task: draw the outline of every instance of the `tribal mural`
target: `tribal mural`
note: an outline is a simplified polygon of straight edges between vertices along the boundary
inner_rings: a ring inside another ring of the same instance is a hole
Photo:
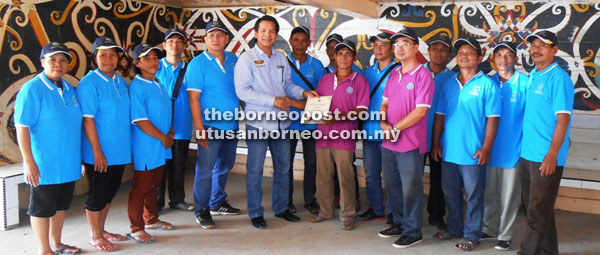
[[[186,54],[188,60],[204,50],[203,39],[205,24],[215,19],[222,21],[229,30],[230,42],[226,49],[239,55],[254,46],[253,27],[257,18],[265,14],[274,15],[279,21],[281,29],[275,48],[287,53],[291,50],[287,40],[293,27],[301,24],[311,30],[309,53],[318,58],[325,64],[329,62],[325,53],[324,39],[332,32],[357,42],[359,58],[357,65],[364,69],[375,62],[371,53],[372,45],[368,40],[368,36],[381,32],[393,32],[405,27],[414,28],[424,41],[438,33],[445,33],[452,38],[471,36],[479,40],[486,52],[481,68],[490,73],[494,72],[490,60],[490,50],[497,43],[504,40],[510,40],[518,44],[519,69],[527,72],[534,68],[527,51],[526,36],[538,30],[549,30],[558,33],[560,41],[559,62],[563,68],[568,69],[576,86],[575,108],[580,112],[591,113],[600,113],[599,64],[600,4],[570,4],[566,2],[549,2],[513,4],[472,2],[419,5],[386,4],[382,6],[380,19],[361,19],[310,6],[279,6],[249,8],[205,9],[184,9],[127,0],[110,1],[100,0],[80,0],[60,1],[34,0],[25,2],[0,0],[0,66],[4,73],[0,77],[0,164],[12,163],[21,161],[15,137],[15,130],[12,121],[15,96],[22,85],[41,70],[38,56],[42,46],[51,41],[65,42],[76,58],[70,65],[66,79],[74,85],[91,69],[89,56],[93,40],[100,36],[111,36],[126,50],[119,63],[119,68],[124,77],[131,78],[130,65],[130,55],[134,46],[143,42],[160,45],[165,31],[177,25],[186,32],[188,39]],[[421,50],[426,60],[427,46],[421,42]],[[454,58],[450,63],[450,67],[456,67]]]

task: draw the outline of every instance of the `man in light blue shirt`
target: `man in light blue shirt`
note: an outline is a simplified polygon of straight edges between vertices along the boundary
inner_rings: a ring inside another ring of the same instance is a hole
[[[192,128],[192,121],[187,93],[187,83],[183,79],[177,95],[173,95],[177,80],[181,71],[185,69],[186,62],[181,58],[185,47],[185,38],[184,33],[176,28],[172,28],[165,33],[163,47],[166,53],[165,57],[160,60],[158,72],[156,74],[156,78],[161,85],[166,87],[172,98],[176,98],[173,104],[173,116],[172,127],[175,133],[174,144],[171,149],[173,154],[172,159],[167,161],[162,180],[158,193],[158,209],[162,209],[165,204],[165,192],[168,185],[169,200],[169,207],[173,209],[188,211],[195,210],[194,206],[189,204],[184,201],[185,195],[184,181],[189,144],[191,138]]]
[[[288,128],[291,122],[289,119],[281,120],[268,120],[263,113],[284,111],[289,112],[289,106],[303,107],[300,101],[309,96],[319,96],[313,91],[307,91],[291,82],[291,70],[284,55],[272,47],[276,40],[279,27],[277,20],[273,16],[265,15],[256,21],[254,28],[257,44],[250,50],[241,55],[235,67],[234,77],[236,93],[240,99],[246,103],[245,112],[255,112],[257,116],[263,115],[263,118],[257,118],[253,120],[246,120],[246,131],[257,132],[263,130],[271,132],[279,132]],[[263,169],[267,146],[270,150],[274,166],[273,199],[272,207],[276,217],[282,218],[288,221],[299,221],[300,219],[288,210],[289,175],[290,145],[289,138],[280,138],[278,139],[247,139],[248,150],[246,183],[247,189],[249,215],[254,227],[264,230],[267,226],[263,216],[265,209],[261,206],[262,198],[262,184]]]
[[[313,90],[317,88],[320,80],[326,73],[321,61],[307,54],[306,51],[311,43],[309,29],[299,25],[292,30],[289,40],[292,50],[288,55],[290,66],[292,68],[291,77],[292,82],[306,90]],[[307,139],[302,139],[302,149],[304,165],[303,192],[304,190],[304,207],[313,214],[318,213],[319,207],[316,201],[316,186],[315,182],[316,176],[316,158],[315,139],[311,137]],[[293,164],[296,152],[297,143],[299,139],[293,138],[290,141],[290,161],[289,174],[290,186],[288,199],[289,199],[288,209],[292,212],[297,212],[293,202],[293,182],[294,178],[293,173]],[[291,123],[288,130],[316,130],[316,124],[301,124],[299,118]],[[300,117],[302,112],[299,108],[292,107],[291,110],[298,113]],[[300,75],[304,76],[303,80]]]

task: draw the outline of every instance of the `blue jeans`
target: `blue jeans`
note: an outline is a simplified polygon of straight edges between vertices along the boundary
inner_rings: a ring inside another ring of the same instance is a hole
[[[264,209],[261,204],[262,202],[262,185],[263,169],[266,157],[267,146],[270,151],[273,163],[272,209],[275,214],[279,214],[287,210],[288,200],[289,184],[290,144],[289,139],[247,139],[248,152],[247,159],[247,165],[246,184],[249,215],[252,218],[261,217],[264,213]],[[247,130],[258,130],[257,128],[247,125]]]
[[[422,181],[424,169],[424,154],[419,154],[419,149],[401,153],[382,148],[382,159],[385,184],[388,197],[393,215],[394,224],[401,224],[403,231],[402,235],[408,235],[414,237],[422,237],[421,229],[423,216],[424,190]]]
[[[384,199],[381,174],[382,170],[382,154],[381,150],[382,141],[371,141],[363,140],[363,159],[366,175],[366,190],[370,208],[372,208],[377,215],[384,215],[385,213],[383,202]],[[387,208],[389,212],[390,207],[388,198]]]
[[[482,225],[484,210],[484,200],[486,177],[486,166],[472,165],[460,165],[444,161],[442,163],[442,187],[445,199],[449,212],[447,223],[449,232],[453,235],[457,235],[477,242],[482,237]],[[466,196],[466,218],[465,216],[466,225],[463,221],[463,211],[465,200],[463,195],[462,188],[464,188],[464,192]]]
[[[224,202],[227,196],[225,190],[228,174],[235,164],[236,152],[238,139],[214,139],[209,141],[209,149],[198,146],[193,189],[194,195],[194,202],[197,208],[194,215],[198,216],[201,210],[208,207],[216,209]]]

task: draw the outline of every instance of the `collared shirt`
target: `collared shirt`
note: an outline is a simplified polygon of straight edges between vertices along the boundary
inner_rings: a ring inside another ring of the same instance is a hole
[[[297,60],[293,58],[291,53],[287,56],[296,66],[299,70],[311,84],[315,90],[318,85],[321,78],[326,74],[325,70],[321,61],[309,55],[308,56],[307,60],[301,63]],[[293,121],[289,127],[290,130],[312,130],[316,129],[316,124],[300,124],[301,120],[299,119],[294,121]],[[291,78],[293,83],[301,87],[306,90],[312,90],[302,79],[294,70],[291,70]],[[299,113],[299,116],[302,116],[303,111],[293,107],[292,106],[291,110]]]
[[[376,84],[387,71],[396,62],[392,61],[385,67],[381,70],[379,70],[379,63],[377,62],[372,66],[366,69],[364,73],[367,80],[369,84],[369,96],[375,88]],[[384,78],[375,92],[371,98],[370,96],[369,107],[369,116],[375,116],[375,114],[379,114],[382,101],[383,92],[384,92],[388,78],[392,72],[390,72],[387,77]],[[367,131],[367,140],[372,141],[384,141],[375,136],[375,133],[381,129],[379,119],[371,119],[365,121],[363,125],[363,130]]]
[[[32,154],[40,172],[39,184],[43,185],[58,184],[75,181],[81,178],[81,147],[82,125],[82,115],[80,106],[75,93],[75,89],[63,79],[61,79],[62,89],[58,87],[42,72],[23,85],[16,98],[14,114],[14,122],[16,127],[29,127]]]
[[[428,145],[428,153],[431,149],[432,137],[433,132],[433,128],[435,117],[435,110],[437,107],[439,99],[439,95],[443,89],[444,84],[456,73],[446,67],[439,73],[434,75],[435,89],[434,95],[430,111],[428,113],[428,122],[427,129],[428,139],[427,137]],[[423,66],[431,71],[429,67],[429,62]]]
[[[200,96],[201,114],[203,124],[207,127],[212,127],[223,130],[233,130],[238,129],[239,125],[237,120],[226,120],[217,116],[213,118],[206,119],[205,111],[216,112],[223,114],[227,112],[236,113],[239,109],[239,101],[235,91],[234,76],[234,71],[235,65],[238,59],[237,56],[230,52],[224,52],[224,64],[205,50],[202,54],[194,58],[189,64],[188,70],[185,77],[188,85],[187,90],[201,92]]]
[[[363,70],[355,64],[353,62],[352,67],[352,69],[359,74],[364,75],[363,72]],[[326,73],[334,73],[336,70],[331,64],[324,69],[326,69]]]
[[[131,144],[130,101],[128,87],[127,83],[122,77],[115,73],[112,78],[107,76],[98,69],[95,69],[83,77],[79,83],[76,91],[78,99],[80,103],[83,116],[93,118],[96,128],[97,135],[102,151],[107,161],[107,165],[121,165],[131,163]],[[83,139],[82,155],[84,163],[94,164],[94,154],[88,138],[84,134]]]
[[[132,131],[132,149],[134,165],[134,169],[140,171],[152,170],[165,164],[166,160],[172,158],[171,148],[165,148],[160,140],[149,135],[142,131],[136,123],[137,121],[146,120],[150,121],[154,126],[164,134],[168,134],[171,127],[171,101],[169,93],[164,86],[160,85],[157,81],[148,80],[138,75],[130,82],[131,114],[132,124],[134,124]]]
[[[488,165],[500,168],[514,168],[520,157],[522,136],[523,118],[524,114],[526,89],[529,81],[529,76],[518,71],[515,71],[511,79],[505,82],[501,81],[498,73],[491,77],[501,89],[502,117],[500,118],[496,137],[493,146],[491,154],[491,159]]]
[[[368,109],[369,101],[369,89],[367,80],[361,75],[354,71],[349,77],[341,81],[337,81],[336,72],[327,74],[322,78],[316,91],[321,96],[332,96],[332,101],[330,106],[330,110],[333,114],[337,108],[341,114],[360,108]],[[341,133],[358,129],[358,121],[343,120],[334,122],[332,125],[320,124],[316,128],[321,132],[324,138],[316,140],[316,148],[331,148],[349,151],[355,151],[356,140],[351,137],[348,139],[343,139],[340,137]],[[337,138],[330,136],[338,136]]]
[[[276,49],[272,48],[272,55],[270,58],[257,45],[249,51],[245,52],[240,56],[235,68],[234,77],[236,93],[240,99],[246,103],[245,108],[245,112],[256,112],[257,116],[264,116],[254,120],[246,120],[246,124],[258,128],[263,128],[266,130],[282,130],[288,128],[291,122],[290,120],[271,120],[264,117],[266,112],[273,112],[278,113],[280,110],[273,106],[276,97],[289,97],[293,99],[302,100],[304,89],[294,84],[291,79],[291,70],[284,54]]]
[[[187,84],[184,78],[181,84],[177,99],[174,104],[173,122],[172,124],[175,135],[175,139],[182,140],[190,140],[192,133],[192,120],[191,113],[187,91]],[[183,60],[175,67],[170,64],[165,58],[162,58],[159,64],[159,68],[155,76],[159,83],[159,84],[164,85],[172,98],[173,91],[180,71],[186,64]]]
[[[408,116],[412,111],[418,107],[422,107],[431,108],[432,101],[435,87],[433,76],[431,72],[420,64],[402,75],[402,68],[397,68],[392,71],[388,79],[388,83],[382,97],[388,101],[387,118],[387,122],[393,125]],[[406,152],[418,149],[420,154],[427,153],[427,119],[423,118],[413,125],[401,131],[398,141],[392,142],[387,140],[382,142],[382,147],[397,152]]]
[[[526,103],[523,124],[523,139],[521,157],[534,162],[542,162],[549,149],[552,142],[554,130],[556,126],[557,119],[556,114],[563,113],[572,114],[574,97],[574,85],[568,74],[555,62],[544,70],[539,70],[535,69],[529,74],[530,80],[526,95]],[[568,150],[570,127],[570,120],[566,135],[557,157],[557,166],[564,166],[566,162]]]
[[[492,117],[500,117],[501,113],[501,104],[499,87],[495,84],[493,80],[480,71],[463,86],[458,79],[459,72],[445,83],[439,99],[436,114],[440,114],[445,115],[444,122],[444,135],[442,140],[443,156],[443,160],[449,162],[461,165],[476,165],[479,158],[473,159],[473,157],[483,144],[485,138],[487,118]]]

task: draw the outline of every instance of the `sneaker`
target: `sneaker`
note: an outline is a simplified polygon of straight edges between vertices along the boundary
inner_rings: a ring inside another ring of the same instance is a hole
[[[383,238],[387,238],[398,237],[402,235],[402,230],[401,225],[397,224],[390,228],[379,232],[378,235]]]
[[[209,208],[204,208],[206,209],[201,210],[199,215],[197,216],[196,217],[196,222],[201,225],[202,228],[207,229],[211,229],[215,227],[215,223],[212,218]]]
[[[385,230],[389,229],[393,227],[393,225],[395,225],[393,221],[393,215],[394,214],[391,213],[387,214],[387,215],[385,224],[384,229]]]
[[[498,242],[494,248],[497,250],[500,250],[505,251],[509,250],[512,244],[512,242],[510,241],[498,241]]]
[[[396,248],[406,248],[418,243],[422,241],[423,240],[422,236],[416,237],[414,237],[406,235],[402,235],[398,240],[393,243],[393,247]]]
[[[362,214],[358,215],[357,218],[360,221],[381,220],[385,219],[386,216],[384,215],[377,215],[372,208],[370,208]]]
[[[225,216],[239,215],[240,213],[240,209],[235,208],[230,205],[227,201],[224,201],[220,206],[219,208],[211,208],[210,210],[210,214],[213,215],[227,215]]]

